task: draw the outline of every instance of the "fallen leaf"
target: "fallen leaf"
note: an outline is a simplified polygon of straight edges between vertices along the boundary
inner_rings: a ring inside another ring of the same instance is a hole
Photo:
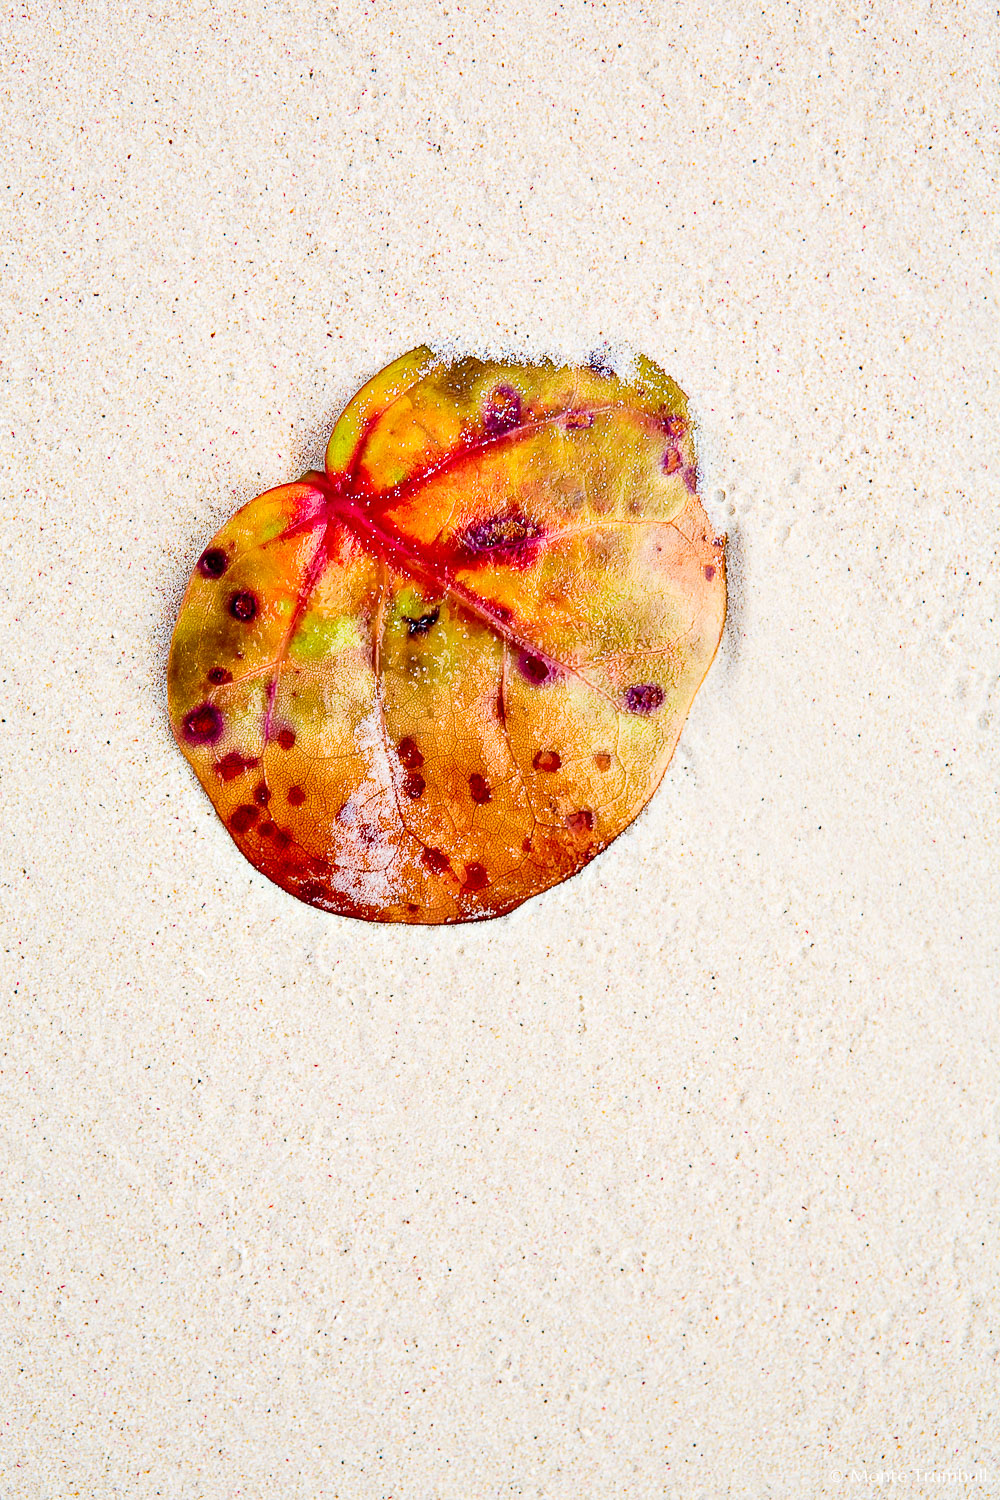
[[[439,358],[423,347],[390,364],[354,397],[334,427],[323,472],[267,492],[238,511],[201,554],[181,606],[168,668],[170,714],[177,740],[241,851],[263,873],[299,899],[332,912],[378,921],[450,923],[496,917],[580,870],[634,820],[661,780],[698,687],[717,649],[725,613],[724,549],[697,497],[693,438],[685,395],[659,368],[641,357],[629,381],[603,368]]]

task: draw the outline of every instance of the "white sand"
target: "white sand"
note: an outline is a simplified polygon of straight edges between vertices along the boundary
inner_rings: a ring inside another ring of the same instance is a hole
[[[4,23],[4,339],[3,902],[6,929],[0,1295],[0,1496],[436,1499],[1000,1494],[998,1358],[997,569],[996,16],[984,3],[822,7],[607,4],[179,6],[164,21],[91,0],[80,9],[32,4]],[[707,499],[730,532],[731,624],[663,789],[634,828],[582,876],[495,924],[447,931],[369,929],[298,905],[243,862],[173,744],[164,715],[164,659],[174,613],[197,551],[237,503],[317,462],[334,415],[363,378],[426,339],[575,358],[604,338],[643,349],[679,379],[697,406]]]

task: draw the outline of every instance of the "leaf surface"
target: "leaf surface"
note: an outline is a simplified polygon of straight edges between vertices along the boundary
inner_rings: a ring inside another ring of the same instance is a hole
[[[464,359],[449,363],[420,348],[387,367],[354,397],[334,427],[322,473],[263,494],[236,513],[201,555],[181,606],[168,668],[170,714],[179,743],[240,849],[269,878],[313,906],[366,919],[442,924],[498,916],[579,870],[636,818],[663,776],[690,705],[717,648],[725,613],[724,550],[697,497],[695,454],[685,396],[659,368],[641,359],[630,382],[603,370]]]

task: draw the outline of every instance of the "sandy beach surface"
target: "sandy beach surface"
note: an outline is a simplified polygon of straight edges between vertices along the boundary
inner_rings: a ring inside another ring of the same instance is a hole
[[[6,1500],[125,1497],[402,1500],[996,1495],[1000,1493],[997,862],[998,578],[997,29],[993,5],[592,3],[183,5],[172,10],[41,2],[0,22],[2,70],[2,823],[3,1018],[0,1039],[0,1495]],[[704,501],[728,537],[731,602],[725,637],[662,788],[636,824],[581,875],[496,922],[445,930],[382,928],[328,916],[287,897],[241,858],[174,744],[165,713],[165,651],[192,563],[233,508],[317,463],[338,410],[368,375],[422,341],[449,348],[579,360],[598,344],[648,353],[684,386],[697,413]]]

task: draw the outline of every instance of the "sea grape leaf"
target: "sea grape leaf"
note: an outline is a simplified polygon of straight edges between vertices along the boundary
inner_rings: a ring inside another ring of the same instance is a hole
[[[259,496],[237,512],[201,554],[181,606],[169,660],[169,707],[176,738],[239,848],[258,869],[297,898],[326,910],[371,920],[448,924],[497,916],[580,870],[634,820],[663,777],[694,696],[715,654],[725,615],[724,547],[697,498],[695,452],[686,398],[674,382],[645,358],[627,380],[603,368],[439,358],[423,347],[404,356],[370,381],[347,406],[330,436],[325,469]]]

